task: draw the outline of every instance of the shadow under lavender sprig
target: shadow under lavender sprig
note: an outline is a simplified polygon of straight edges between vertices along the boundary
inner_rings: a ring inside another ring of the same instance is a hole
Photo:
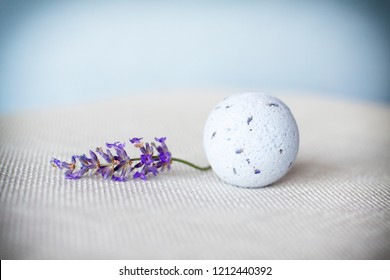
[[[89,151],[90,157],[87,157],[85,154],[72,156],[70,163],[53,158],[50,162],[54,167],[65,170],[65,179],[79,179],[86,174],[100,175],[105,179],[110,179],[123,182],[128,180],[129,176],[135,179],[147,180],[149,174],[157,175],[158,173],[170,170],[172,162],[176,161],[182,163],[199,170],[204,171],[210,170],[212,166],[201,167],[182,159],[172,157],[172,155],[166,143],[166,137],[155,138],[158,144],[154,142],[149,143],[145,143],[140,140],[144,139],[135,137],[129,140],[134,147],[140,150],[141,154],[138,158],[133,158],[129,157],[125,149],[125,143],[116,142],[111,144],[106,142],[107,149],[104,152],[102,147],[96,148],[95,152],[91,150]],[[114,150],[116,154],[114,156],[110,149]],[[155,155],[155,150],[158,154]],[[97,156],[99,155],[101,159]]]

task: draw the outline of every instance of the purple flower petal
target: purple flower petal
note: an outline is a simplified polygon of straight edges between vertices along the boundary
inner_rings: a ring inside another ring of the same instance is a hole
[[[140,152],[141,150],[142,154],[148,154],[147,149],[146,151],[145,147],[140,147]]]
[[[79,173],[73,173],[73,170],[70,169],[66,171],[65,174],[65,178],[68,179],[78,179],[81,177],[77,174]]]
[[[140,139],[141,140],[144,138],[139,138],[135,137],[131,139],[128,140],[133,144],[139,144],[140,143]]]
[[[87,155],[80,155],[82,156],[78,156],[78,158],[80,162],[83,167],[85,166],[89,166],[90,164],[91,159],[90,161],[90,159],[85,156]]]
[[[156,136],[155,140],[161,143],[165,143],[166,139],[166,137],[157,138]]]
[[[107,142],[107,147],[111,148],[112,146],[116,151],[117,155],[116,159],[120,161],[129,161],[130,159],[125,150],[124,149],[125,144],[117,144],[120,142],[116,142],[113,144],[108,144]]]
[[[152,173],[155,177],[158,173],[158,171],[156,167],[152,166],[151,165],[148,169],[148,173]]]
[[[80,179],[80,176],[76,173],[72,173],[68,175],[66,174],[65,173],[65,178],[68,179],[72,179],[77,180],[75,179]]]
[[[58,167],[60,169],[64,168],[62,166],[62,162],[60,160],[53,158],[50,162],[52,165]]]
[[[93,168],[97,168],[100,164],[100,163],[97,156],[94,152],[90,150],[89,152],[91,156],[91,163],[90,167]]]
[[[170,163],[171,159],[171,153],[169,152],[164,152],[166,153],[161,153],[159,154],[159,158],[162,163]]]
[[[69,170],[73,170],[74,169],[74,165],[69,163],[63,162],[61,162],[62,168],[60,169],[64,168]]]
[[[114,181],[124,182],[127,181],[127,178],[123,176],[114,176],[113,174],[112,179]]]
[[[139,178],[145,181],[146,179],[147,181],[147,178],[144,174],[140,172],[136,172],[133,176],[134,180],[135,179]]]
[[[109,162],[112,162],[114,160],[114,156],[112,155],[111,151],[107,149],[106,152],[108,156],[109,160]]]
[[[99,154],[104,158],[106,162],[111,163],[113,160],[114,159],[111,153],[107,148],[106,152],[107,150],[107,153],[104,153],[102,149],[103,148],[98,148],[97,147],[96,152]]]
[[[125,145],[125,143],[116,142],[112,144],[106,143],[106,145],[108,148],[123,149],[124,149]]]
[[[152,156],[153,152],[153,146],[152,146],[148,143],[146,143],[145,146],[141,147],[140,146],[140,151],[144,154],[151,154]]]
[[[102,175],[104,179],[108,179],[111,176],[112,172],[112,168],[109,166],[102,166],[104,167],[100,167],[98,172]]]
[[[144,154],[140,156],[141,161],[143,164],[150,165],[152,164],[154,160],[153,159],[151,154]]]
[[[97,162],[98,160],[97,156],[91,149],[89,152],[91,156],[92,161],[93,161]]]
[[[81,177],[86,173],[90,170],[88,169],[90,168],[83,166],[77,173],[79,177]]]

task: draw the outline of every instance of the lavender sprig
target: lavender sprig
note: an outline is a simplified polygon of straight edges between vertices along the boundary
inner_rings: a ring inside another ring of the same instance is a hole
[[[145,143],[140,140],[144,139],[135,137],[129,140],[134,147],[140,150],[141,154],[138,158],[130,158],[124,148],[126,143],[114,142],[116,143],[106,143],[106,152],[99,146],[94,152],[90,150],[89,153],[90,157],[87,157],[85,154],[77,156],[77,155],[72,156],[70,163],[53,158],[50,162],[55,167],[65,170],[65,179],[78,179],[87,174],[101,175],[105,179],[110,179],[123,182],[130,178],[146,180],[149,174],[157,175],[158,173],[170,170],[172,162],[175,161],[188,165],[203,172],[212,168],[210,166],[204,167],[200,167],[185,160],[173,157],[166,143],[166,137],[154,138],[158,142]],[[104,160],[103,162],[99,159],[98,155]],[[115,156],[111,151],[115,151]]]

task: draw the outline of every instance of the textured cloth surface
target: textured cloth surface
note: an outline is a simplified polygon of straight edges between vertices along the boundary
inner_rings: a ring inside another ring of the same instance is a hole
[[[173,164],[171,172],[161,174],[146,181],[134,180],[124,183],[109,181],[96,177],[87,177],[80,180],[65,180],[62,172],[52,167],[49,162],[52,157],[68,161],[72,155],[85,153],[108,142],[127,141],[129,137],[138,136],[150,141],[156,136],[166,136],[168,144],[174,156],[190,160],[201,165],[208,165],[202,146],[202,131],[209,112],[227,94],[187,94],[154,95],[149,94],[112,101],[3,116],[0,120],[0,258],[5,259],[278,259],[365,259],[390,258],[390,110],[389,106],[357,103],[304,96],[278,96],[288,105],[295,116],[300,130],[301,143],[297,160],[288,174],[272,186],[258,189],[244,189],[225,184],[212,171],[201,172],[177,163]],[[133,148],[127,145],[127,150],[135,156]]]

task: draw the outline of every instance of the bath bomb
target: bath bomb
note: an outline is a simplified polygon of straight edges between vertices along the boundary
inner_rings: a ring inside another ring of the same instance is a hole
[[[297,156],[299,144],[299,134],[296,122],[288,107],[277,98],[262,93],[250,92],[233,95],[225,99],[214,108],[209,116],[204,129],[203,142],[206,155],[213,170],[221,179],[227,183],[241,187],[253,188],[267,186],[278,180],[286,174],[293,164]]]

